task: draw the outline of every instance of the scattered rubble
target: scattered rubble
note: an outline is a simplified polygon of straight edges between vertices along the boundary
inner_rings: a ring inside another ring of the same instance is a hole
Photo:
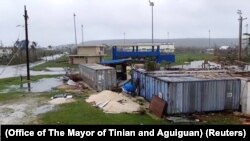
[[[58,95],[56,95],[50,98],[53,99],[49,101],[50,104],[54,104],[54,105],[66,103],[74,102],[76,100],[72,99],[72,95],[62,94]]]
[[[172,117],[167,117],[166,119],[171,122],[176,123],[193,123],[201,121],[199,119],[191,120],[185,117],[178,117],[170,116]]]
[[[142,109],[145,109],[140,104],[135,101],[137,101],[136,98],[133,98],[129,96],[125,95],[121,93],[116,93],[111,91],[105,90],[97,94],[92,95],[87,99],[86,100],[87,102],[92,104],[97,107],[103,109],[104,112],[109,113],[138,113],[142,111]]]
[[[84,91],[85,90],[91,89],[88,87],[90,86],[88,86],[83,82],[75,82],[71,80],[70,79],[67,83],[56,87],[57,89],[62,90],[63,90],[67,93],[79,93]]]
[[[73,86],[77,85],[77,83],[72,80],[68,80],[67,83],[68,85]]]

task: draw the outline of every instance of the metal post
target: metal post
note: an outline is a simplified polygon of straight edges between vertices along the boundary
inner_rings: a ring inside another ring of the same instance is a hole
[[[125,46],[125,33],[124,31],[124,36],[123,43]]]
[[[84,45],[83,32],[83,25],[81,25],[82,29],[82,44]]]
[[[248,18],[244,18],[240,15],[242,14],[240,9],[239,11],[238,9],[237,13],[239,14],[239,56],[238,60],[240,61],[241,59],[241,55],[242,41],[242,21]]]
[[[208,31],[209,33],[209,49],[210,47],[210,30]]]
[[[241,60],[241,55],[242,41],[242,18],[240,15],[239,24],[239,60]]]
[[[28,26],[27,22],[28,18],[26,7],[25,5],[24,7],[24,12],[25,26],[25,30],[26,44],[25,43],[26,47],[26,57],[27,71],[27,80],[30,80],[30,75],[29,60],[29,51],[28,44],[29,46],[28,33]]]
[[[77,48],[77,39],[76,28],[75,15],[76,17],[75,13],[73,14],[74,18],[74,24],[75,36],[75,45]]]
[[[167,32],[167,44],[169,44],[169,32]]]
[[[154,35],[153,28],[154,28],[153,23],[153,4],[152,6],[152,45],[154,42],[154,36],[153,33]]]
[[[153,45],[154,41],[153,28],[153,9],[154,3],[149,0],[150,5],[152,8],[152,41],[151,41]]]
[[[248,24],[244,25],[246,26],[246,33],[248,33]]]

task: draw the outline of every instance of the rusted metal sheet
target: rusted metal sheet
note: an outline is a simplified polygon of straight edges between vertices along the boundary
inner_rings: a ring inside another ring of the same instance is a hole
[[[168,107],[165,112],[169,114],[181,113],[185,113],[202,112],[211,111],[234,110],[239,109],[240,103],[241,85],[241,81],[238,79],[215,79],[217,80],[207,79],[209,80],[194,78],[190,79],[190,82],[185,76],[182,80],[182,77],[178,77],[176,78],[172,77],[164,78],[143,72],[144,71],[133,70],[132,77],[133,80],[139,79],[139,85],[138,89],[139,95],[145,97],[149,102],[155,94],[160,97],[168,103]]]
[[[88,84],[93,88],[99,91],[105,90],[109,90],[113,87],[116,86],[116,72],[114,68],[97,64],[81,64],[83,65],[79,65],[80,74],[83,80],[84,81]]]
[[[155,114],[157,116],[161,118],[163,116],[166,104],[166,102],[157,96],[154,95],[151,101],[149,106],[149,110]]]

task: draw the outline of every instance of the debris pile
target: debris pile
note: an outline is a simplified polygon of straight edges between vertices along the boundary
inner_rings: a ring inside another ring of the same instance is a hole
[[[87,89],[89,89],[89,87],[83,82],[76,82],[70,79],[68,80],[67,80],[66,84],[61,85],[57,87],[57,89],[62,90],[63,90],[68,93],[78,93],[83,91]]]
[[[49,101],[50,104],[54,104],[54,105],[58,104],[69,103],[74,101],[74,99],[72,99],[72,95],[62,94],[58,94],[60,95],[56,95],[50,98],[53,99]]]
[[[120,93],[116,93],[111,91],[105,90],[97,94],[92,95],[87,99],[86,100],[87,102],[92,104],[97,107],[103,109],[104,112],[109,113],[137,113],[142,111],[143,110],[141,105],[136,102],[130,97]]]

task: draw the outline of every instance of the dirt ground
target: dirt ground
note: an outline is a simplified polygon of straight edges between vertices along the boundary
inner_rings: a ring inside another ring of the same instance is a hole
[[[36,93],[35,95],[29,94],[30,95],[25,95],[25,96],[19,99],[15,100],[11,100],[7,102],[1,103],[0,104],[0,124],[27,124],[35,122],[36,119],[39,114],[45,113],[55,109],[56,105],[58,104],[70,102],[75,101],[72,99],[68,100],[70,101],[65,100],[61,101],[60,100],[56,102],[50,102],[51,99],[44,97],[38,96]]]

